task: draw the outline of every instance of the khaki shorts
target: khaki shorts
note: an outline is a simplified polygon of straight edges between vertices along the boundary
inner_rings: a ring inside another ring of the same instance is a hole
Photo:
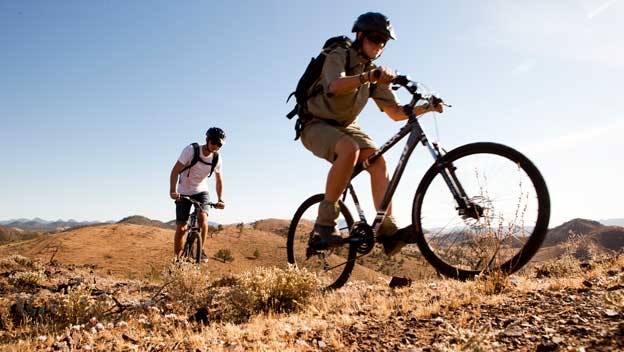
[[[361,149],[365,149],[369,148],[376,149],[377,147],[371,138],[360,129],[356,124],[352,124],[345,127],[330,125],[329,123],[319,120],[313,120],[307,123],[301,134],[301,140],[306,149],[310,150],[315,156],[325,159],[332,163],[335,158],[335,146],[340,139],[345,135],[351,137],[359,147]]]

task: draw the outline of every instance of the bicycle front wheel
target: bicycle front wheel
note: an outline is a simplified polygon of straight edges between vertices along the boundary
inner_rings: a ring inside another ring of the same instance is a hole
[[[492,143],[473,143],[454,149],[443,157],[442,166],[437,162],[426,173],[419,186],[414,199],[412,217],[417,235],[417,243],[424,257],[443,275],[458,279],[467,279],[484,272],[498,270],[510,274],[518,270],[530,260],[542,244],[547,231],[550,213],[550,198],[544,179],[531,161],[516,150],[503,145]],[[477,212],[469,213],[461,210],[456,199],[452,195],[443,174],[454,175],[456,180],[464,190],[470,204],[476,205]]]
[[[193,231],[188,233],[184,247],[183,255],[186,259],[196,263],[201,263],[201,256],[202,244],[201,237],[197,231]]]
[[[297,210],[290,224],[287,240],[287,250],[288,262],[315,273],[320,277],[326,290],[336,289],[344,285],[347,281],[355,264],[356,252],[355,245],[346,244],[342,246],[326,250],[317,251],[308,249],[308,242],[311,236],[318,209],[318,205],[324,198],[324,194],[317,194],[305,200]],[[354,222],[350,213],[342,201],[339,201],[340,209],[340,216],[338,220],[338,225],[341,235],[346,238],[349,234]]]

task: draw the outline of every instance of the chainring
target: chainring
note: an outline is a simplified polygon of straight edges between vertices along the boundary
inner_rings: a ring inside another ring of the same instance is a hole
[[[364,222],[359,222],[354,224],[353,228],[350,232],[350,242],[356,246],[356,252],[363,255],[369,253],[373,249],[375,244],[374,235],[372,227],[368,224]]]

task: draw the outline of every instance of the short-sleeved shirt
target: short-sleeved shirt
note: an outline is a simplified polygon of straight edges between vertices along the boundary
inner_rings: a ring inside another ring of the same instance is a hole
[[[323,92],[310,98],[307,103],[308,112],[312,115],[322,118],[336,121],[343,126],[347,126],[354,122],[366,104],[369,98],[373,98],[379,108],[383,110],[384,106],[398,105],[399,101],[387,84],[377,84],[371,97],[370,90],[370,83],[364,84],[353,91],[338,95],[331,95],[328,88],[331,82],[340,77],[357,75],[375,68],[372,64],[363,64],[361,54],[353,48],[337,48],[328,54],[324,63],[321,76],[315,87],[320,86]],[[350,61],[347,66],[347,57]]]
[[[182,172],[183,173],[179,176],[178,189],[178,193],[185,195],[193,195],[202,192],[208,192],[208,186],[206,180],[213,166],[204,164],[205,163],[212,164],[214,153],[210,153],[207,157],[203,153],[203,145],[200,145],[200,150],[199,157],[204,163],[199,161],[192,167]],[[192,160],[194,153],[193,145],[189,145],[184,148],[178,160],[181,163],[188,166]],[[221,174],[222,162],[222,157],[219,157],[217,164],[214,169],[214,173]]]

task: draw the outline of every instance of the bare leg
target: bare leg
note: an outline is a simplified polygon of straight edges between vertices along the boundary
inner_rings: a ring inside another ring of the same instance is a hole
[[[333,203],[337,202],[340,196],[344,191],[350,179],[359,154],[359,147],[349,136],[343,136],[338,142],[335,147],[335,153],[337,156],[332,165],[328,174],[325,193],[325,200]]]
[[[202,212],[201,211],[199,218],[199,223],[201,230],[202,247],[204,246],[208,229],[208,217],[206,213]]]
[[[174,256],[180,256],[182,248],[182,238],[187,229],[187,225],[185,224],[176,224],[176,230],[174,240]]]
[[[376,160],[373,164],[371,164],[367,170],[369,172],[371,180],[371,189],[376,210],[380,210],[382,201],[389,184],[389,176],[387,170],[385,159],[382,156]],[[370,148],[360,150],[359,158],[359,162],[364,160],[371,156],[376,150]],[[392,213],[391,203],[388,207],[386,215],[391,215]]]

